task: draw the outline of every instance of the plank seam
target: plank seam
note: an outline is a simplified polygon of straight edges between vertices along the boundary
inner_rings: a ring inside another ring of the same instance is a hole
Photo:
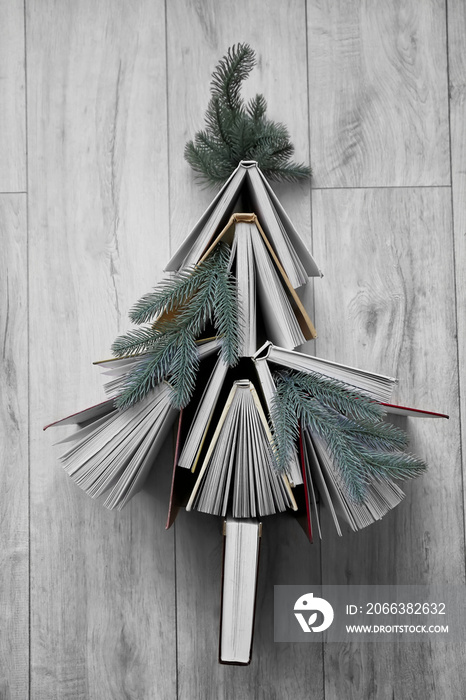
[[[164,0],[164,20],[165,42],[165,82],[166,104],[166,139],[167,169],[168,185],[167,189],[168,211],[169,257],[171,258],[172,252],[171,229],[171,215],[172,211],[171,202],[171,182],[170,145],[169,133],[170,129],[169,98],[168,66],[169,62],[168,51],[168,19],[167,0]],[[175,635],[175,698],[178,700],[179,696],[179,671],[178,628],[178,603],[177,574],[177,553],[176,549],[177,539],[176,521],[173,525],[173,546],[174,580],[174,604],[175,608],[174,613]]]
[[[32,625],[31,604],[32,595],[31,586],[31,444],[30,435],[31,417],[30,394],[30,281],[29,236],[30,232],[29,221],[29,200],[28,196],[29,184],[29,171],[28,164],[29,160],[28,145],[28,82],[27,59],[27,17],[26,0],[23,1],[24,60],[25,110],[25,152],[26,158],[25,165],[26,189],[24,193],[26,197],[26,299],[27,303],[26,318],[27,364],[27,463],[27,504],[28,536],[28,561],[27,565],[28,577],[28,700],[31,700],[32,669],[31,658],[32,653],[31,634]]]
[[[373,190],[380,189],[384,190],[397,189],[426,189],[449,188],[453,185],[449,184],[441,184],[439,185],[404,185],[382,186],[351,186],[329,187],[313,187],[312,189],[316,191],[335,190]],[[450,157],[451,159],[451,152]]]
[[[171,228],[171,194],[170,179],[171,167],[170,163],[169,128],[170,121],[169,120],[169,94],[168,71],[168,31],[167,8],[167,0],[164,0],[164,11],[165,15],[164,19],[165,25],[165,80],[166,102],[166,115],[167,157],[168,190],[167,194],[169,218],[168,222],[169,228],[169,256],[171,259],[172,253]]]

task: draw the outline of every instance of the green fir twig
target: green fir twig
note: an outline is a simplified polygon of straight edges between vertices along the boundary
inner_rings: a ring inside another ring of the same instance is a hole
[[[140,400],[163,379],[167,380],[172,388],[171,402],[177,409],[187,405],[193,393],[199,361],[196,341],[209,323],[213,324],[222,340],[222,355],[229,365],[236,364],[239,354],[240,335],[237,313],[236,286],[228,268],[230,249],[223,243],[219,243],[206,260],[195,267],[182,271],[174,278],[164,281],[152,292],[141,298],[130,312],[130,319],[139,324],[153,321],[152,325],[134,329],[116,339],[112,347],[113,354],[118,357],[143,354],[140,360],[122,379],[120,386],[121,392],[116,400],[117,408],[125,409]]]
[[[285,470],[299,435],[299,425],[323,439],[346,488],[347,494],[353,501],[363,504],[368,483],[374,476],[393,479],[406,479],[415,477],[426,470],[426,464],[416,457],[401,451],[407,446],[407,435],[400,429],[383,421],[383,407],[365,395],[359,394],[346,384],[326,377],[317,373],[283,371],[275,374],[276,390],[271,409],[271,417],[274,433],[274,445],[278,470]]]
[[[247,43],[240,43],[229,48],[227,53],[220,61],[212,75],[211,88],[211,96],[205,116],[205,129],[196,133],[194,140],[187,143],[185,149],[185,158],[201,179],[210,185],[217,186],[224,183],[242,160],[255,160],[262,171],[270,180],[293,181],[310,177],[311,171],[307,165],[290,161],[294,151],[287,128],[282,124],[266,119],[267,104],[263,95],[258,94],[246,104],[241,96],[242,83],[249,75],[256,63],[255,52]]]

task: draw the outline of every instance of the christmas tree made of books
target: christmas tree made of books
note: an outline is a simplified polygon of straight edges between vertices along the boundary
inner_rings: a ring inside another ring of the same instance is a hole
[[[106,401],[52,424],[78,424],[78,430],[64,439],[63,467],[76,483],[93,498],[106,494],[105,507],[121,508],[141,489],[171,428],[177,419],[177,440],[167,527],[172,524],[180,507],[221,516],[225,521],[224,573],[220,660],[226,663],[248,664],[251,653],[261,518],[290,509],[302,520],[311,543],[316,532],[321,536],[319,507],[328,508],[339,535],[341,520],[357,531],[381,518],[401,501],[404,495],[397,482],[423,473],[427,465],[406,451],[406,433],[383,420],[387,413],[429,417],[443,415],[394,405],[390,401],[395,379],[308,355],[295,350],[317,334],[297,291],[321,271],[272,190],[268,180],[294,180],[311,175],[308,167],[290,162],[293,149],[285,126],[266,120],[266,100],[259,94],[245,105],[240,94],[241,85],[255,64],[254,52],[246,43],[232,47],[213,73],[205,130],[186,146],[186,159],[208,183],[224,185],[168,264],[169,277],[136,303],[129,315],[136,327],[115,340],[112,350],[116,358],[100,364],[108,377]]]

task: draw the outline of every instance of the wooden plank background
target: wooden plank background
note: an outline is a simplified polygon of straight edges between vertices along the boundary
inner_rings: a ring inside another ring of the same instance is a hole
[[[465,697],[464,644],[290,645],[273,643],[273,585],[287,583],[465,583],[464,497],[461,452],[463,438],[466,286],[465,279],[465,94],[466,12],[463,0],[349,1],[324,0],[217,3],[213,0],[113,2],[38,0],[0,2],[0,321],[2,349],[2,414],[0,626],[0,700],[180,700],[315,699],[440,700]],[[264,529],[253,662],[246,669],[217,665],[221,554],[220,524],[217,518],[182,512],[171,531],[164,531],[172,452],[168,444],[145,490],[121,513],[109,512],[74,486],[58,465],[54,435],[42,434],[43,424],[102,399],[101,379],[91,361],[108,356],[112,339],[127,328],[127,308],[162,277],[163,266],[214,195],[198,187],[183,157],[184,144],[202,125],[211,71],[229,45],[246,40],[258,51],[259,63],[245,89],[246,96],[260,90],[267,97],[271,116],[288,124],[298,159],[312,162],[313,184],[276,187],[279,198],[311,247],[325,275],[308,298],[320,337],[308,347],[323,356],[399,376],[399,400],[450,413],[450,422],[405,421],[413,450],[429,461],[429,474],[407,486],[407,499],[379,524],[339,539],[326,521],[323,544],[310,547],[294,522],[286,517],[271,518]]]

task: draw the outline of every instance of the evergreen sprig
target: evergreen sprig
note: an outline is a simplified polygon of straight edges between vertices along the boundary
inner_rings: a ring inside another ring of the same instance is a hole
[[[307,165],[290,161],[294,151],[287,128],[282,124],[266,119],[267,104],[263,95],[258,94],[246,104],[241,96],[241,86],[256,64],[255,52],[247,43],[240,43],[229,48],[227,53],[220,61],[212,75],[211,88],[211,98],[208,105],[205,118],[206,128],[196,133],[194,141],[189,141],[185,148],[185,158],[203,181],[214,186],[224,183],[242,160],[255,160],[262,171],[271,180],[294,181],[311,176],[311,170]]]
[[[142,354],[141,359],[121,380],[121,392],[116,401],[117,408],[125,409],[141,399],[162,380],[166,379],[172,387],[172,404],[179,409],[188,404],[193,392],[199,363],[196,341],[208,323],[213,323],[222,340],[222,354],[228,365],[234,365],[238,361],[240,340],[237,313],[236,289],[233,278],[228,270],[230,250],[224,243],[219,243],[207,259],[195,267],[181,271],[178,275],[161,283],[154,291],[141,298],[130,312],[131,321],[141,324],[153,321],[152,325],[134,329],[116,339],[112,347],[113,354],[118,357]]]
[[[407,446],[407,436],[401,429],[383,422],[383,408],[367,396],[355,392],[348,385],[316,373],[283,371],[275,374],[276,390],[272,404],[271,415],[274,432],[274,445],[278,469],[284,470],[296,445],[300,424],[306,429],[324,440],[345,486],[348,496],[356,502],[363,504],[367,485],[372,477],[399,479],[413,478],[426,470],[426,464],[416,457],[401,451]]]

